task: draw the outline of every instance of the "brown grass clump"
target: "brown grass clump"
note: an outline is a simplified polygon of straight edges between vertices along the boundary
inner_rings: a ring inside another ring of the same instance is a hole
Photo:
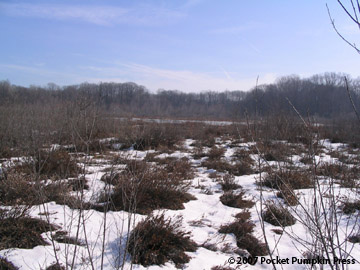
[[[46,151],[42,150],[37,152],[32,161],[26,163],[18,166],[14,169],[18,172],[40,176],[42,178],[51,178],[64,179],[70,177],[76,177],[81,171],[75,160],[70,156],[68,152],[62,150]]]
[[[257,181],[257,185],[263,185],[270,188],[280,189],[284,185],[290,188],[295,189],[303,189],[312,187],[313,185],[312,181],[308,172],[302,170],[289,168],[279,170],[275,171],[271,169],[269,171],[265,177],[262,182]]]
[[[360,243],[360,234],[356,234],[358,235],[353,235],[348,237],[348,241],[352,243]]]
[[[356,200],[358,201],[349,202],[351,201],[345,202],[343,203],[342,208],[343,212],[346,214],[352,214],[359,210],[360,210],[360,200]]]
[[[0,180],[0,203],[4,205],[25,204],[29,205],[33,205],[38,203],[38,196],[37,191],[34,186],[31,182],[31,177],[12,171],[7,174],[7,177]]]
[[[53,264],[47,267],[46,270],[65,270],[65,267],[57,263],[56,263],[54,264]]]
[[[74,237],[72,237],[68,236],[68,232],[64,231],[57,231],[53,234],[52,235],[52,239],[58,242],[59,243],[63,243],[68,244],[77,245],[81,246],[85,244],[84,243]]]
[[[241,186],[235,183],[235,178],[234,176],[229,174],[225,174],[222,178],[220,182],[221,188],[222,186],[223,191],[227,191],[237,189],[241,187]]]
[[[250,149],[252,153],[256,154],[260,154],[261,157],[267,161],[289,162],[289,156],[293,154],[294,154],[294,149],[291,148],[288,144],[279,142],[274,142],[268,140],[261,142],[257,142],[256,147],[252,145]]]
[[[250,156],[251,152],[248,150],[242,148],[238,148],[234,153],[233,156],[234,160],[236,160],[244,164],[249,164],[247,165],[252,166],[254,163],[253,159]]]
[[[10,262],[5,258],[0,258],[0,270],[17,270],[18,268],[16,267]]]
[[[213,169],[219,172],[226,172],[233,175],[240,176],[249,174],[253,173],[253,171],[250,165],[246,163],[236,162],[235,164],[231,164],[221,159],[217,160],[215,160],[207,159],[201,163],[201,165],[208,168],[209,169]]]
[[[194,177],[193,169],[191,164],[188,158],[184,157],[182,158],[177,160],[171,161],[166,164],[165,168],[169,176],[169,177],[174,178],[181,180],[183,180],[190,179]]]
[[[350,167],[344,164],[332,163],[325,163],[318,167],[318,174],[322,176],[330,177],[332,179],[336,179],[338,183],[339,184],[343,187],[348,188],[355,188],[359,186],[358,182],[356,181],[360,179],[360,171],[358,167],[356,166]]]
[[[147,217],[144,221],[140,222],[131,233],[129,240],[128,250],[131,255],[131,259],[133,263],[147,266],[155,264],[158,265],[162,265],[168,261],[173,261],[177,267],[185,263],[189,262],[190,258],[185,252],[194,252],[197,248],[196,244],[191,240],[188,232],[184,232],[180,230],[181,224],[181,220],[179,219],[174,221],[169,218],[165,218],[164,214],[159,214],[161,215]]]
[[[225,149],[221,147],[213,146],[208,153],[208,156],[210,160],[217,160],[221,158],[224,154],[225,153]]]
[[[220,198],[220,200],[224,205],[237,208],[251,208],[255,203],[251,200],[247,200],[243,198],[246,192],[242,191],[240,193],[236,194],[231,191],[229,192],[225,192]]]
[[[69,191],[87,187],[86,180],[74,179],[67,181],[50,180],[46,183],[37,181],[34,182],[35,176],[21,174],[14,171],[10,171],[5,179],[0,180],[0,203],[4,205],[25,205],[30,206],[53,201],[59,204],[70,204],[75,201],[69,197]]]
[[[221,233],[231,233],[235,235],[237,242],[237,246],[242,249],[246,249],[252,256],[264,256],[268,254],[265,244],[260,242],[257,238],[252,235],[255,225],[250,219],[250,213],[246,211],[239,213],[236,217],[236,221],[227,225],[221,227],[219,231]]]
[[[117,178],[113,181],[115,188],[108,201],[106,194],[100,200],[100,202],[111,202],[105,207],[109,210],[124,210],[143,214],[147,214],[156,209],[184,209],[183,203],[184,203],[196,198],[186,192],[188,188],[189,184],[184,178],[189,176],[190,171],[178,170],[176,165],[165,168],[157,166],[150,166],[145,163],[135,169],[134,167],[130,167],[124,171],[116,175]],[[180,165],[183,166],[182,160]]]
[[[287,205],[292,206],[294,206],[298,204],[299,203],[299,199],[295,192],[292,188],[285,185],[283,185],[279,187],[279,192],[276,193],[277,197],[284,199],[284,201]]]
[[[56,227],[42,220],[37,219],[29,217],[23,214],[22,215],[14,214],[10,212],[2,210],[0,214],[0,250],[4,249],[15,248],[32,248],[39,245],[47,245],[48,243],[41,237],[41,233],[48,231],[56,230]]]
[[[266,205],[266,209],[263,214],[263,220],[275,226],[282,226],[280,227],[290,226],[295,224],[296,220],[289,211],[288,209],[280,205],[278,205],[274,203],[270,203]]]

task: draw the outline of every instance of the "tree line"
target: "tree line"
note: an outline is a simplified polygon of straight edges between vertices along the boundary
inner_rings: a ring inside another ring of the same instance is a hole
[[[356,107],[360,107],[360,79],[353,79],[347,76],[348,82],[346,86],[343,74],[331,73],[327,73],[305,78],[294,75],[279,78],[273,83],[256,86],[249,91],[237,91],[186,93],[174,90],[159,90],[155,93],[149,92],[145,87],[132,82],[120,83],[86,83],[61,87],[51,83],[45,86],[34,86],[26,87],[14,85],[7,81],[0,81],[0,106],[12,106],[16,105],[29,106],[44,104],[67,104],[79,101],[85,106],[90,105],[98,108],[107,115],[129,117],[157,117],[231,119],[242,118],[246,116],[266,116],[279,113],[294,114],[294,106],[302,116],[313,116],[323,118],[331,118],[352,115],[353,111],[349,97],[350,95]]]

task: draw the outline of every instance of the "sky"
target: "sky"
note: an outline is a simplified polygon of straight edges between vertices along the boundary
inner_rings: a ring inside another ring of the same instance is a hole
[[[159,89],[178,90],[186,92],[237,90],[248,90],[254,87],[259,76],[259,84],[275,82],[278,77],[296,74],[305,77],[326,72],[337,72],[346,73],[355,78],[359,77],[360,63],[360,55],[340,38],[332,27],[326,5],[327,3],[338,30],[351,42],[360,44],[360,31],[341,9],[336,0],[259,0],[255,1],[237,0],[220,1],[216,0],[127,0],[107,1],[83,0],[9,1],[0,0],[0,80],[8,80],[13,84],[26,86],[35,85],[43,86],[50,82],[63,86],[87,82],[127,82],[131,81],[144,86],[152,92]]]

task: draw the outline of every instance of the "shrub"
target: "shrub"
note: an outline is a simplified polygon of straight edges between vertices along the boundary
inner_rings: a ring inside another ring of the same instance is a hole
[[[253,173],[253,171],[251,167],[246,163],[236,162],[235,164],[231,164],[221,159],[217,160],[215,160],[207,159],[201,163],[201,165],[208,168],[209,169],[213,169],[219,172],[225,172],[238,176],[240,176]]]
[[[2,211],[0,214],[0,250],[4,249],[15,248],[32,248],[39,245],[47,245],[48,243],[41,237],[41,233],[57,229],[58,228],[42,220],[33,218],[23,215],[14,214],[8,211]]]
[[[30,183],[31,177],[12,171],[7,174],[7,177],[0,180],[0,203],[4,205],[24,204],[31,205],[38,203],[38,194],[37,194],[33,184]]]
[[[53,234],[52,235],[52,239],[58,242],[58,243],[62,243],[76,245],[82,246],[83,244],[84,246],[83,242],[82,242],[74,237],[70,237],[66,231],[57,231]]]
[[[213,146],[208,153],[208,156],[210,160],[217,160],[221,158],[224,154],[225,153],[225,149],[221,147],[219,147]]]
[[[65,270],[65,267],[57,263],[56,263],[54,264],[53,264],[46,268],[46,270]]]
[[[15,168],[17,172],[22,172],[28,174],[35,174],[41,177],[54,178],[62,179],[70,177],[76,177],[81,171],[76,162],[69,154],[69,153],[63,150],[46,151],[42,150],[37,152],[32,161],[30,161],[24,164],[20,165]]]
[[[237,189],[241,187],[241,186],[235,183],[235,178],[234,176],[229,174],[225,174],[220,182],[221,188],[222,186],[223,191],[227,191]]]
[[[16,267],[10,262],[5,258],[0,258],[0,270],[17,270],[18,268]]]
[[[277,197],[284,199],[284,201],[287,205],[292,206],[294,206],[298,204],[299,202],[298,196],[296,195],[294,190],[292,188],[285,185],[281,185],[279,188],[279,192],[276,193]]]
[[[250,168],[254,163],[253,159],[250,156],[251,152],[247,150],[242,148],[239,148],[234,152],[233,157],[234,159],[241,162],[249,165]]]
[[[349,202],[351,201],[345,202],[343,204],[342,209],[345,214],[352,214],[356,212],[358,210],[360,210],[360,200],[356,200],[358,201]]]
[[[178,179],[179,180],[184,180],[193,178],[194,176],[193,170],[188,158],[185,157],[178,160],[168,162],[165,167],[169,177]]]
[[[74,183],[80,184],[75,180],[70,180],[70,183],[66,183],[65,181],[56,181],[50,180],[46,183],[38,181],[34,182],[35,177],[28,175],[21,174],[11,170],[8,174],[6,179],[0,180],[0,203],[4,205],[21,205],[19,204],[30,206],[39,204],[51,201],[54,201],[60,204],[65,204],[69,197],[68,193],[75,188]]]
[[[280,189],[284,185],[290,188],[295,189],[303,189],[312,187],[313,185],[312,181],[308,172],[296,169],[288,168],[275,171],[270,169],[270,170],[262,181],[262,185],[271,188]],[[257,183],[259,185],[261,184],[258,180]]]
[[[245,211],[237,214],[235,222],[229,224],[221,227],[219,230],[220,233],[231,233],[235,235],[237,242],[237,246],[242,249],[246,249],[252,256],[264,256],[268,254],[265,244],[260,242],[258,239],[251,234],[254,230],[255,224],[249,220],[250,218],[250,212]]]
[[[81,191],[85,189],[89,189],[89,187],[87,183],[87,181],[85,177],[81,177],[77,178],[69,180],[68,181],[67,183],[69,187],[72,191]]]
[[[352,243],[360,243],[360,236],[359,234],[357,235],[353,235],[349,237],[348,236],[348,241]]]
[[[266,209],[263,214],[263,220],[275,226],[282,226],[280,227],[290,226],[295,224],[296,220],[289,211],[289,210],[284,207],[277,205],[273,203],[270,203],[266,205]]]
[[[185,252],[194,252],[197,248],[196,244],[191,240],[188,232],[184,232],[180,230],[181,224],[181,220],[179,219],[174,221],[169,218],[165,219],[164,214],[160,214],[156,216],[150,216],[138,224],[131,233],[129,239],[128,250],[131,255],[132,262],[136,264],[142,264],[143,266],[147,266],[155,264],[157,265],[161,265],[170,260],[174,262],[177,266],[189,262],[190,258]]]
[[[154,166],[150,168],[147,164],[144,164],[136,169],[131,167],[123,172],[118,174],[115,183],[114,191],[110,196],[110,200],[111,204],[106,208],[117,210],[124,210],[143,214],[147,214],[156,209],[171,209],[175,210],[184,208],[183,203],[184,203],[196,198],[186,192],[188,187],[188,183],[184,181],[183,177],[185,172],[174,173],[169,173],[163,168]],[[102,197],[99,202],[107,202]]]
[[[225,192],[220,198],[220,200],[224,205],[237,208],[250,208],[255,204],[253,201],[244,199],[245,192],[243,191],[239,192],[241,193],[235,194],[232,192]]]
[[[328,164],[330,163],[325,163],[320,166],[319,167],[318,174],[324,176],[329,177],[333,179],[337,179],[339,183],[342,187],[350,188],[354,188],[358,187],[357,179],[359,179],[360,177],[360,171],[358,167],[356,166],[349,167],[349,166],[342,164],[335,163]]]

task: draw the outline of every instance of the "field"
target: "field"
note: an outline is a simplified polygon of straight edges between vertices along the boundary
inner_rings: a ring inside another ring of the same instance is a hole
[[[327,269],[357,269],[360,256],[358,216],[360,205],[358,191],[360,151],[355,144],[337,137],[324,125],[294,121],[293,126],[270,129],[271,123],[234,124],[190,122],[186,123],[151,123],[137,119],[122,124],[122,128],[127,130],[112,137],[97,138],[84,144],[47,144],[33,154],[16,156],[13,148],[1,161],[1,182],[0,243],[1,269],[243,269],[270,269],[274,267],[288,269],[304,269],[314,267]]]

